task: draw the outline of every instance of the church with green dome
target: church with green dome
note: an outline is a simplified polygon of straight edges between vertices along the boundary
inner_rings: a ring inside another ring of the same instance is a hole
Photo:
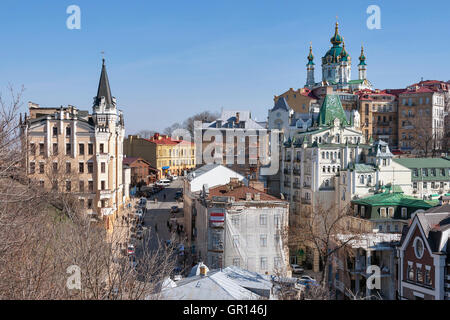
[[[347,51],[345,44],[344,37],[339,34],[339,24],[336,22],[334,35],[330,40],[332,46],[330,48],[322,58],[322,81],[317,83],[315,80],[314,73],[315,69],[314,56],[312,50],[312,46],[310,46],[310,51],[308,56],[307,71],[307,79],[305,87],[312,89],[322,86],[332,86],[335,90],[344,89],[354,90],[373,89],[372,85],[367,79],[366,69],[367,65],[363,47],[361,47],[361,54],[359,58],[358,71],[358,80],[351,80],[351,66],[352,60],[350,55]]]

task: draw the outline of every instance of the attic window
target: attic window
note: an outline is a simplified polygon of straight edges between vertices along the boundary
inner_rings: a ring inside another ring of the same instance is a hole
[[[414,251],[417,258],[420,259],[423,257],[424,249],[424,244],[421,238],[417,237],[416,237],[414,241],[413,247],[414,245]]]

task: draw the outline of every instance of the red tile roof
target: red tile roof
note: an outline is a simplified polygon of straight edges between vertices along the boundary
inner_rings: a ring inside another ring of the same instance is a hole
[[[189,144],[194,145],[192,144],[194,143],[183,140],[177,140],[173,139],[166,135],[164,135],[154,134],[156,135],[149,139],[144,139],[151,142],[152,142],[156,144],[165,145],[176,145],[182,143],[180,144],[186,145],[184,144]]]
[[[235,185],[231,191],[229,184],[215,187],[209,190],[209,200],[213,197],[211,196],[233,197],[237,200],[246,200],[246,194],[248,193],[252,194],[252,200],[255,194],[260,193],[260,201],[282,201],[282,200],[270,195],[269,195],[254,188],[243,185]]]

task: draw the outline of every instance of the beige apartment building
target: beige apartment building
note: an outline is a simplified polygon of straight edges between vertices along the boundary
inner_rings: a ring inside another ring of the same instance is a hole
[[[122,111],[118,110],[116,104],[116,99],[112,97],[104,59],[101,74],[97,95],[94,99],[92,114],[87,111],[80,110],[73,106],[62,107],[42,107],[35,103],[29,102],[29,116],[25,115],[25,119],[21,124],[24,148],[28,149],[26,162],[29,177],[39,182],[42,187],[74,194],[78,197],[81,208],[85,209],[87,214],[91,215],[93,220],[104,223],[107,230],[112,230],[113,223],[122,209],[129,196],[124,191],[122,162],[123,158],[123,142],[125,131]]]
[[[195,157],[195,144],[187,141],[173,139],[167,136],[156,133],[152,138],[148,139],[143,138],[138,135],[129,135],[124,141],[124,153],[129,157],[140,157],[149,162],[151,166],[158,169],[159,175],[161,177],[172,175],[184,175],[184,172],[192,170],[196,166]]]
[[[398,95],[398,126],[399,146],[402,151],[428,156],[432,155],[433,150],[440,150],[442,147],[442,140],[444,136],[444,116],[445,98],[444,93],[433,91],[426,87],[412,86]]]

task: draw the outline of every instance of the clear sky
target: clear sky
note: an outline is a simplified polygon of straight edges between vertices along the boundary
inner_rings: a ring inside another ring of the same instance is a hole
[[[73,105],[90,110],[97,88],[101,66],[101,51],[105,51],[110,82],[112,91],[125,115],[127,133],[134,133],[142,129],[161,130],[177,121],[204,110],[237,109],[249,109],[258,120],[266,120],[268,108],[273,105],[273,96],[291,88],[303,87],[306,80],[306,58],[311,40],[316,60],[316,81],[321,80],[320,59],[329,47],[337,15],[341,33],[345,38],[347,50],[352,57],[352,79],[357,78],[357,59],[363,41],[367,59],[369,80],[378,88],[400,88],[423,79],[450,80],[450,0],[429,1],[401,0],[310,1],[240,0],[119,1],[87,0],[1,0],[0,5],[0,27],[2,31],[0,55],[0,87],[4,92],[9,82],[16,87],[24,85],[26,89],[24,100],[47,106]],[[366,25],[367,16],[366,9],[372,3],[381,7],[381,30],[369,30]],[[66,28],[67,7],[74,4],[81,8],[81,30],[70,30]]]

